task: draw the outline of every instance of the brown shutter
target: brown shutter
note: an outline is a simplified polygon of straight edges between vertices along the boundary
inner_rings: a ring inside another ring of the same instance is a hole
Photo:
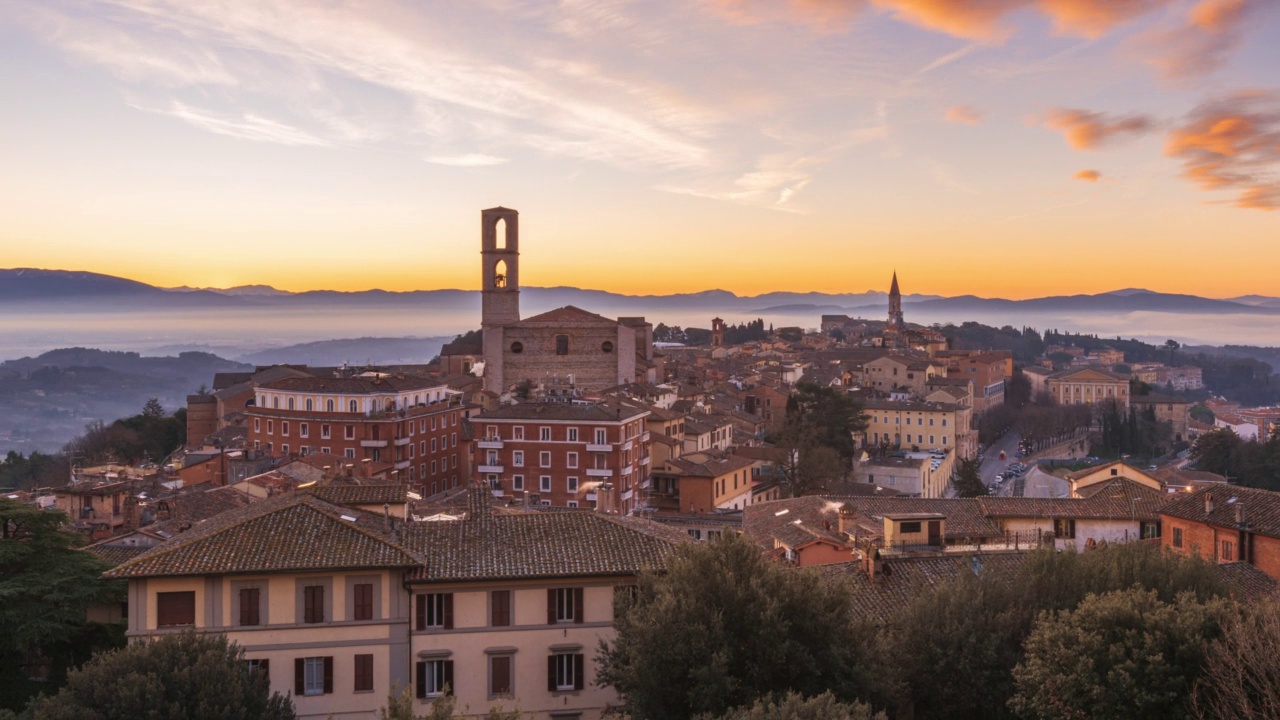
[[[493,591],[491,595],[492,614],[491,621],[491,625],[498,627],[511,625],[510,604],[510,591]]]
[[[426,595],[420,594],[415,596],[416,608],[415,617],[416,615],[416,630],[421,631],[425,630],[426,622]]]
[[[557,680],[556,676],[557,664],[557,655],[549,655],[548,658],[548,680],[547,678],[548,691],[554,692],[557,688]]]
[[[557,621],[557,592],[555,588],[548,588],[547,593],[547,624],[555,624]]]
[[[581,691],[584,687],[584,654],[574,654],[574,688]]]
[[[426,663],[419,660],[416,664],[416,690],[415,694],[417,698],[421,699],[426,697]]]
[[[491,681],[490,694],[495,695],[505,695],[511,692],[510,671],[511,656],[496,656],[491,659]]]
[[[295,696],[301,696],[305,695],[305,681],[304,658],[295,658]]]
[[[448,695],[456,695],[456,689],[454,685],[453,660],[445,660],[443,663],[443,670],[445,687]]]
[[[573,589],[574,607],[574,622],[580,624],[584,622],[584,589],[580,587]]]
[[[269,680],[270,676],[269,663],[269,659],[260,659],[259,662],[259,669],[263,676]]]
[[[445,593],[443,599],[443,629],[453,629],[453,593]]]
[[[323,681],[323,693],[328,694],[333,693],[333,656],[324,656],[323,670],[324,674]]]

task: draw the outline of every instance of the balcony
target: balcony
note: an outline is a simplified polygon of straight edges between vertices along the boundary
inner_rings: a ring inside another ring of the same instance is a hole
[[[633,490],[628,490],[623,492],[621,496],[621,500],[626,501],[631,499],[633,495]]]
[[[602,444],[588,443],[585,448],[589,452],[612,452],[613,448],[613,444]]]
[[[492,496],[495,497],[500,498],[504,496],[504,491],[501,487],[497,487],[491,490]]]
[[[589,492],[585,494],[585,500],[588,502],[595,502],[597,499],[597,492]]]
[[[590,468],[585,471],[588,477],[600,477],[605,478],[612,477],[613,473],[613,470],[608,468]]]
[[[384,448],[388,446],[388,441],[384,440],[369,440],[368,439],[359,441],[362,448]]]
[[[651,456],[647,456],[642,458],[639,461],[641,465],[649,465],[651,461]]]
[[[406,436],[404,437],[399,437],[395,439],[394,444],[395,446],[399,447],[411,444],[412,442],[412,438]]]
[[[498,465],[482,464],[477,466],[477,472],[484,473],[489,473],[500,474],[504,473],[505,469],[503,465]]]
[[[638,436],[638,441],[643,443],[650,441],[650,434],[647,430]]]
[[[499,438],[485,438],[477,440],[478,447],[482,449],[502,449],[504,445],[503,441]]]
[[[409,468],[412,463],[410,460],[403,460],[395,463],[394,468],[397,470],[403,470]]]

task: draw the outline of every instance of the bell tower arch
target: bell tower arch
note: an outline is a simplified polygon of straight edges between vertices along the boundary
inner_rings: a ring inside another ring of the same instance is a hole
[[[511,209],[496,207],[482,211],[482,327],[495,327],[519,322],[518,212]]]

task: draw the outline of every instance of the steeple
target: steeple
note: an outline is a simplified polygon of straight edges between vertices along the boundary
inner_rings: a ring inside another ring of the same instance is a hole
[[[891,286],[890,291],[890,298],[900,298],[900,293],[898,281],[895,270],[893,274]]]
[[[904,321],[901,298],[897,276],[895,271],[893,275],[889,296],[889,303],[888,324],[889,328],[902,329],[904,325]]]

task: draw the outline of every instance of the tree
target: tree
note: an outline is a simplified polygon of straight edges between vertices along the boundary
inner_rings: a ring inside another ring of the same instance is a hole
[[[1161,602],[1155,591],[1137,588],[1088,597],[1074,610],[1041,615],[1026,644],[1026,659],[1013,670],[1016,690],[1009,706],[1022,717],[1048,720],[1088,718],[1095,720],[1186,717],[1191,688],[1198,677],[1208,643],[1216,635],[1234,607],[1222,598],[1200,603],[1191,593],[1182,594],[1172,603]]]
[[[290,698],[271,691],[266,673],[246,671],[243,650],[220,635],[185,633],[166,636],[97,655],[81,668],[70,673],[67,684],[55,696],[38,699],[33,705],[32,720],[138,720],[216,720],[291,719],[296,716]]]
[[[162,406],[159,402],[157,398],[153,397],[146,401],[142,413],[143,417],[155,420],[164,417],[165,412]]]
[[[1224,475],[1231,474],[1233,461],[1244,441],[1230,428],[1221,428],[1200,436],[1191,449],[1190,456],[1200,469]]]
[[[794,409],[790,399],[788,403],[788,422],[793,412],[798,413],[801,420],[811,428],[819,445],[835,449],[844,461],[849,462],[856,452],[851,434],[866,429],[867,421],[862,412],[862,404],[854,397],[840,388],[802,381],[795,386],[795,391],[791,397],[795,402]]]
[[[85,661],[94,648],[115,645],[109,633],[104,636],[86,623],[86,609],[93,604],[123,601],[124,584],[102,580],[101,574],[111,567],[93,554],[76,549],[80,536],[64,529],[66,514],[33,507],[0,497],[0,707],[20,708],[35,691],[48,688],[28,680],[32,673],[24,665],[28,659],[49,663],[50,680],[56,685],[71,664]]]
[[[811,698],[805,698],[799,694],[792,692],[779,699],[760,699],[749,707],[738,708],[719,716],[707,715],[700,716],[700,720],[887,720],[884,712],[876,713],[866,703],[842,703],[830,692]]]
[[[989,494],[988,488],[982,481],[979,470],[980,465],[976,459],[961,459],[954,483],[955,489],[958,497],[967,498],[985,496]]]
[[[779,465],[782,475],[782,484],[789,497],[798,497],[825,488],[828,480],[844,477],[845,466],[836,450],[819,444],[818,433],[811,423],[799,414],[789,414],[782,429],[775,438],[775,444],[785,451],[785,458]]]
[[[1269,720],[1280,716],[1280,601],[1272,598],[1250,607],[1227,623],[1221,638],[1212,643],[1206,654],[1204,670],[1192,699],[1194,715],[1201,720],[1228,718],[1239,720]]]
[[[866,665],[858,662],[861,648],[848,594],[837,585],[821,583],[818,574],[786,568],[769,561],[752,542],[733,533],[711,543],[689,543],[677,549],[664,573],[642,572],[636,592],[615,594],[616,639],[599,645],[599,683],[616,689],[634,718],[641,720],[689,718],[701,713],[719,714],[777,692],[792,691],[814,696],[829,690],[839,700],[855,700],[862,685],[860,673]]]

